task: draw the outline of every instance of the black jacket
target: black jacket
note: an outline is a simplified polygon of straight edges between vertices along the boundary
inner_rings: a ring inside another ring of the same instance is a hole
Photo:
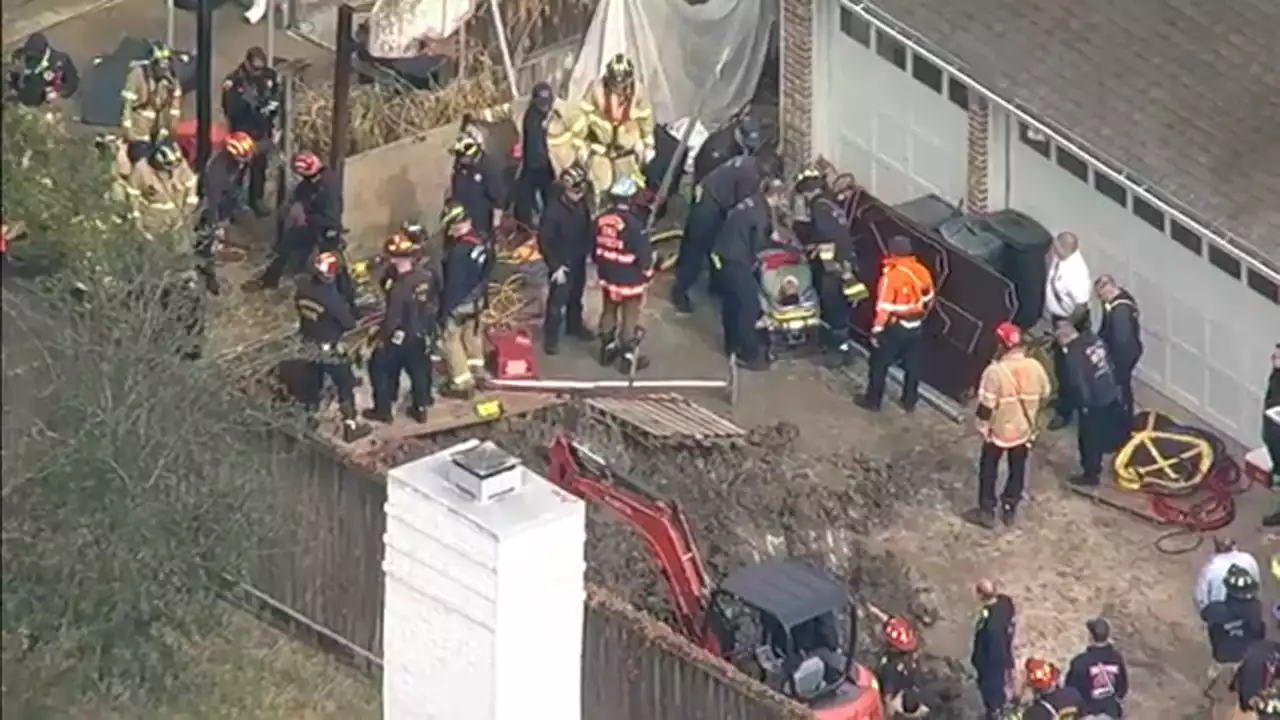
[[[1269,374],[1267,387],[1264,397],[1264,409],[1273,407],[1280,406],[1280,368],[1273,368]]]
[[[1241,599],[1229,597],[1225,600],[1209,603],[1200,614],[1206,624],[1214,660],[1221,663],[1240,662],[1251,645],[1265,637],[1266,629],[1263,621],[1261,604],[1258,599]]]
[[[442,264],[443,284],[440,299],[440,317],[446,317],[462,306],[480,300],[485,290],[488,248],[483,238],[475,234],[453,240],[448,247]]]
[[[506,188],[501,167],[485,153],[473,162],[463,162],[455,159],[450,189],[450,198],[463,206],[476,231],[487,237],[493,230],[492,217],[495,209],[504,209],[507,201]]]
[[[759,192],[760,187],[764,174],[759,159],[754,156],[737,156],[723,163],[712,171],[695,186],[695,202],[711,201],[723,212],[727,212],[748,197]]]
[[[435,327],[435,307],[438,291],[438,281],[424,267],[418,267],[405,274],[395,277],[387,294],[386,310],[379,331],[378,341],[384,346],[401,344],[405,338],[416,338],[431,334]],[[402,333],[397,343],[396,331]]]
[[[202,224],[211,227],[230,220],[239,203],[240,181],[247,169],[247,165],[240,163],[225,150],[218,153],[211,158],[204,177],[203,188],[203,199]]]
[[[1102,645],[1093,645],[1071,660],[1064,684],[1078,691],[1083,699],[1082,715],[1104,715],[1114,718],[1120,718],[1123,712],[1121,701],[1127,696],[1128,686],[1127,667],[1122,655],[1110,643]]]
[[[550,171],[552,167],[548,147],[546,124],[549,111],[544,111],[538,108],[536,104],[531,103],[522,117],[521,134],[521,160],[524,170]]]
[[[981,608],[975,628],[970,662],[980,676],[995,673],[1002,674],[1014,667],[1013,644],[1015,628],[1016,607],[1009,596],[1001,594]]]
[[[304,210],[307,227],[316,233],[340,233],[342,226],[343,198],[340,181],[335,173],[329,168],[324,168],[318,175],[310,179],[305,179],[297,184],[293,192],[292,202],[300,204]]]
[[[856,263],[855,250],[852,234],[851,220],[832,197],[824,194],[815,197],[809,204],[811,234],[810,241],[814,243],[834,243],[836,250],[836,258],[838,262]]]
[[[17,68],[9,73],[9,84],[19,102],[32,107],[42,106],[48,101],[47,91],[52,88],[59,98],[69,98],[77,92],[80,81],[78,71],[70,56],[63,52],[49,48],[42,58],[33,62],[28,59],[22,49],[15,51],[11,57],[11,61]]]
[[[1261,640],[1250,646],[1240,664],[1237,675],[1236,685],[1240,710],[1265,710],[1274,714],[1280,714],[1280,644],[1273,640]]]
[[[275,69],[264,68],[256,73],[242,63],[225,79],[222,88],[222,106],[230,130],[246,132],[256,140],[261,141],[271,136],[281,109],[282,95],[279,79]]]
[[[709,134],[700,147],[694,159],[693,180],[695,184],[701,182],[713,171],[726,161],[730,159],[744,154],[744,149],[738,144],[735,134],[736,124],[729,124]]]
[[[1079,693],[1072,687],[1062,687],[1038,696],[1034,699],[1021,716],[1022,720],[1058,720],[1062,718],[1077,718],[1081,713],[1082,700]]]
[[[300,283],[295,294],[295,306],[299,315],[299,331],[304,338],[316,344],[331,345],[339,342],[346,333],[354,328],[356,323],[349,304],[339,291],[335,283],[310,278]]]
[[[1139,310],[1135,300],[1127,291],[1122,290],[1117,297],[1110,302],[1104,303],[1102,319],[1097,335],[1105,344],[1116,369],[1130,373],[1142,356],[1143,348],[1140,327]]]
[[[1065,381],[1069,383],[1074,396],[1079,399],[1081,407],[1087,409],[1101,409],[1118,402],[1120,395],[1111,358],[1104,342],[1092,334],[1083,333],[1065,347]]]
[[[713,250],[723,263],[739,264],[754,268],[758,254],[771,244],[772,224],[772,214],[762,195],[757,194],[743,200],[729,212],[716,237]]]
[[[549,201],[542,217],[538,235],[539,248],[548,269],[553,272],[561,266],[575,266],[585,261],[592,253],[595,243],[593,220],[585,198],[571,203],[561,191],[557,190],[554,197]]]

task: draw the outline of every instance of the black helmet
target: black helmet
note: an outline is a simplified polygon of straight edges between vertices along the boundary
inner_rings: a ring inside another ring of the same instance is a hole
[[[794,182],[794,190],[797,194],[809,196],[822,190],[826,185],[824,176],[817,168],[811,167],[806,167],[797,173]]]
[[[588,182],[587,172],[580,165],[574,164],[564,169],[560,174],[559,181],[564,187],[576,189],[582,189]]]
[[[442,227],[447,231],[469,219],[465,208],[462,204],[456,201],[450,200],[445,205],[440,215],[440,222]]]
[[[550,84],[545,82],[538,82],[532,89],[530,100],[533,106],[544,112],[549,111],[553,105],[554,101],[554,93]]]
[[[1229,596],[1244,599],[1255,597],[1259,586],[1258,580],[1247,570],[1239,565],[1233,564],[1228,569],[1223,579],[1223,583]]]

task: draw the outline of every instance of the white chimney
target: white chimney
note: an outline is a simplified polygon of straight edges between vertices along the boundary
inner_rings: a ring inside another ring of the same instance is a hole
[[[383,716],[385,720],[524,720],[534,708],[540,717],[573,720],[581,718],[581,653],[584,593],[585,508],[580,500],[563,492],[492,443],[472,440],[398,467],[388,472],[384,561],[385,587],[383,618]]]

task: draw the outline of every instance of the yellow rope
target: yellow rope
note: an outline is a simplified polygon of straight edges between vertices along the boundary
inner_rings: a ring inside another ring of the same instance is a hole
[[[1127,490],[1140,490],[1144,485],[1151,484],[1171,490],[1186,490],[1196,486],[1210,475],[1215,459],[1215,452],[1212,444],[1203,438],[1192,434],[1154,429],[1159,417],[1172,421],[1168,416],[1152,411],[1147,411],[1145,425],[1133,431],[1128,442],[1115,454],[1114,465],[1117,486]],[[1179,447],[1188,448],[1173,455],[1164,455],[1157,446],[1157,441],[1175,441]],[[1153,460],[1150,464],[1138,465],[1133,455],[1141,448],[1150,454]],[[1193,461],[1195,472],[1188,475],[1177,466],[1186,461]]]

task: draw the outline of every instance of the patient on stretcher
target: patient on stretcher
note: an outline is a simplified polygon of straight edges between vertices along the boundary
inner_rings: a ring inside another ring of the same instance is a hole
[[[781,281],[776,297],[776,302],[779,308],[793,307],[801,303],[799,282],[795,276],[787,276]]]

